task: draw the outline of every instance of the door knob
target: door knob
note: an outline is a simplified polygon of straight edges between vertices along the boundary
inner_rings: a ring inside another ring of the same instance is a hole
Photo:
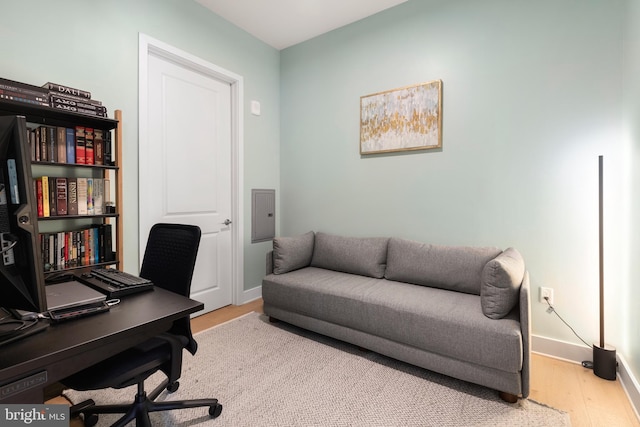
[[[231,220],[227,219],[222,223],[227,226],[231,224],[232,222]]]

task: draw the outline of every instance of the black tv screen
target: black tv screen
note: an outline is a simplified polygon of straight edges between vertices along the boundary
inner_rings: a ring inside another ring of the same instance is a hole
[[[44,274],[41,268],[37,216],[37,202],[34,195],[30,159],[30,151],[25,117],[20,116],[1,116],[0,121],[0,276],[0,307],[39,312],[47,310]]]

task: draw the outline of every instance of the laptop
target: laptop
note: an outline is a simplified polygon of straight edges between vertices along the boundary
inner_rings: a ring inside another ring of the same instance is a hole
[[[45,286],[48,310],[57,310],[66,308],[77,307],[106,300],[106,295],[87,286],[75,280]]]

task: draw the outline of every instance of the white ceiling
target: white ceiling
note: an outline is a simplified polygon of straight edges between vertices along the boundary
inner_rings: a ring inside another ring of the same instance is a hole
[[[194,0],[215,13],[268,44],[278,49],[283,49],[359,20],[409,0]]]

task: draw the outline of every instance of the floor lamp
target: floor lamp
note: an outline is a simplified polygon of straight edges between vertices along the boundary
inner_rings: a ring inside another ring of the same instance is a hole
[[[595,375],[603,379],[612,380],[616,379],[616,349],[605,345],[604,330],[604,277],[603,254],[603,157],[601,154],[599,157],[599,304],[600,326],[600,338],[599,345],[593,343],[593,370]]]

